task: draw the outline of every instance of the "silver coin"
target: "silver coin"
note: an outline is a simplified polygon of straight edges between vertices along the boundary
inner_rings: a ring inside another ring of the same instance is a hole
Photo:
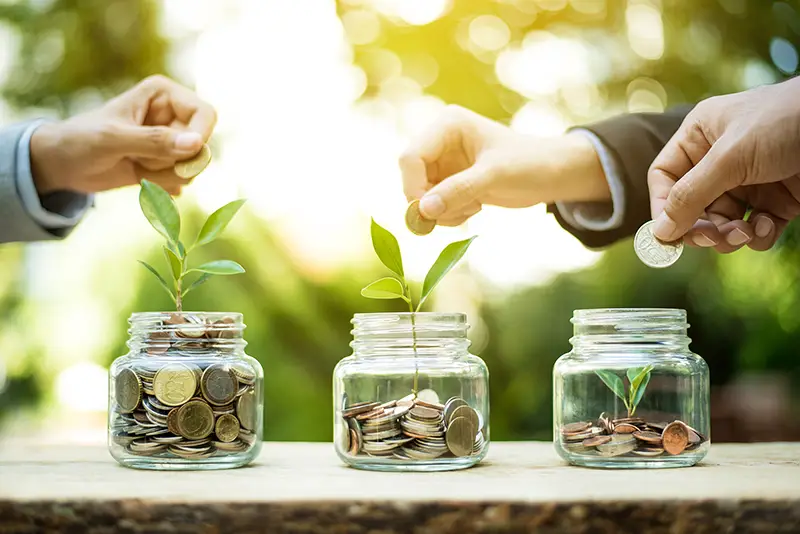
[[[643,224],[636,233],[634,239],[634,249],[636,254],[645,265],[655,268],[664,268],[672,265],[679,259],[682,254],[684,246],[682,240],[669,243],[661,241],[654,236],[653,229],[655,222],[651,220]]]

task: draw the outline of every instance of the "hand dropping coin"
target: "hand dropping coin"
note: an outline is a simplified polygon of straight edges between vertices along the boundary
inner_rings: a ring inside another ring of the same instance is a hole
[[[419,204],[419,200],[413,200],[408,206],[405,217],[407,228],[416,235],[423,236],[432,232],[436,225],[436,221],[430,220],[423,217],[420,211]]]
[[[174,167],[174,171],[177,176],[186,179],[192,179],[201,173],[209,164],[212,158],[211,151],[208,145],[204,144],[199,152],[191,158],[183,161],[177,162]]]
[[[634,250],[641,261],[646,265],[653,268],[664,268],[673,265],[681,256],[684,248],[682,240],[667,243],[660,240],[654,236],[653,229],[655,222],[651,220],[643,224],[636,233],[634,239]]]

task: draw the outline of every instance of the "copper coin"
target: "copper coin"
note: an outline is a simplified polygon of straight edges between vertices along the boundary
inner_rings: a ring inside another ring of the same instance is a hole
[[[348,418],[373,411],[380,404],[376,402],[367,401],[365,402],[357,403],[350,406],[342,412],[342,417]]]
[[[608,435],[599,435],[589,438],[583,440],[582,445],[586,447],[593,447],[607,443],[611,441],[612,437]]]
[[[591,428],[592,424],[591,422],[576,422],[567,424],[561,426],[561,433],[565,435],[568,434],[575,434],[583,432]]]
[[[415,404],[421,406],[432,409],[436,410],[441,413],[444,409],[444,405],[436,403],[431,403],[420,399],[416,399]]]
[[[179,430],[177,426],[177,420],[178,408],[172,408],[168,414],[167,419],[167,427],[169,431],[173,434],[178,435],[180,434]]]
[[[658,433],[650,431],[637,431],[633,432],[633,436],[641,441],[660,445],[662,441],[661,435]]]
[[[436,225],[436,221],[425,219],[420,212],[419,204],[419,200],[414,200],[408,205],[405,217],[406,225],[409,230],[416,235],[421,236],[426,235],[432,232]]]
[[[638,432],[639,428],[632,424],[628,423],[622,423],[614,425],[614,432],[620,434],[628,434]]]
[[[656,423],[648,422],[647,425],[650,428],[656,431],[661,432],[665,429],[668,424],[667,422],[658,422]]]
[[[360,450],[360,444],[357,438],[356,432],[351,428],[347,430],[349,430],[350,440],[349,454],[352,456],[356,456]]]
[[[665,428],[662,434],[663,449],[670,455],[677,455],[683,452],[689,441],[689,432],[685,424],[679,421],[674,421]]]

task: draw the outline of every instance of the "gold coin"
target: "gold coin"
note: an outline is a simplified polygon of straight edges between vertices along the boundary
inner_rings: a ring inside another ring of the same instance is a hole
[[[201,149],[196,155],[189,159],[178,162],[174,165],[174,171],[177,176],[186,179],[190,179],[195,177],[201,173],[208,165],[212,158],[211,151],[208,145],[204,144]]]
[[[232,442],[237,438],[240,430],[240,424],[238,419],[234,416],[230,414],[224,414],[217,419],[215,427],[215,433],[221,442]]]
[[[120,412],[125,413],[129,413],[134,411],[140,402],[142,385],[140,379],[134,371],[124,367],[115,378],[115,399]]]
[[[405,217],[406,226],[413,234],[420,236],[426,235],[432,232],[436,225],[436,221],[425,219],[422,215],[419,208],[419,200],[414,200],[408,205]]]
[[[257,408],[255,391],[251,389],[239,397],[236,404],[236,413],[243,428],[247,430],[254,431],[257,424]]]
[[[170,363],[161,368],[156,374],[153,380],[153,390],[156,397],[162,404],[169,406],[177,406],[183,404],[192,398],[197,388],[197,379],[194,371],[189,367],[183,364],[177,363]]]
[[[468,406],[460,406],[453,410],[449,420],[451,421],[459,417],[466,417],[473,425],[477,431],[480,425],[480,422],[476,411],[472,408]]]
[[[221,406],[230,403],[235,398],[238,391],[238,380],[235,374],[228,366],[220,364],[209,365],[202,374],[200,385],[202,395],[212,404]]]
[[[178,409],[176,425],[180,435],[189,440],[195,440],[204,438],[211,434],[214,427],[214,416],[211,407],[203,401],[192,400],[183,405]]]
[[[689,442],[689,433],[687,427],[681,421],[674,421],[665,428],[662,434],[663,449],[670,455],[677,455],[683,452]]]

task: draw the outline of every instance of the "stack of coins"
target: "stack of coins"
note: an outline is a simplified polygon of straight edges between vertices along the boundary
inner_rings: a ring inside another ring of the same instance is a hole
[[[483,432],[483,418],[461,397],[453,397],[443,405],[438,402],[438,394],[427,391],[383,403],[375,401],[361,402],[349,405],[342,409],[338,441],[342,450],[351,456],[364,455],[378,457],[388,457],[404,460],[434,460],[441,457],[461,457],[481,454],[486,444],[486,439]]]
[[[224,319],[212,324],[203,324],[202,319],[189,317],[185,325],[174,314],[163,324],[182,325],[169,332],[154,332],[144,350],[145,355],[159,355],[159,358],[134,358],[115,375],[110,430],[112,440],[132,455],[176,457],[198,459],[247,451],[255,444],[259,409],[256,391],[257,373],[247,362],[220,362],[213,357],[222,350],[215,339],[233,337],[233,332],[225,329],[234,320]],[[185,345],[187,339],[191,339],[192,346]]]
[[[663,455],[677,455],[694,450],[707,441],[706,437],[682,421],[676,420],[670,423],[662,422],[649,422],[639,417],[632,417],[609,419],[604,412],[596,422],[581,421],[562,425],[560,429],[560,441],[563,448],[572,453],[610,457],[628,456],[655,457]]]

